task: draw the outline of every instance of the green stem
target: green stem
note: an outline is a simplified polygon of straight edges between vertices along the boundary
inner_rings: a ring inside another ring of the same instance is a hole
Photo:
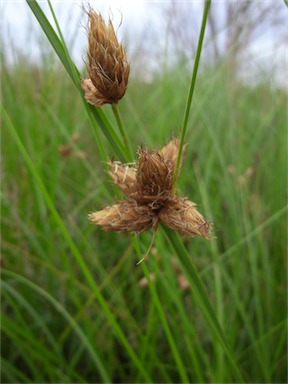
[[[202,48],[207,20],[210,7],[211,3],[211,0],[206,0],[205,3],[203,15],[201,28],[198,42],[195,60],[194,66],[191,79],[189,92],[187,100],[186,105],[183,121],[180,138],[180,142],[178,154],[175,168],[174,175],[175,181],[177,180],[179,169],[183,148],[186,131],[190,112],[192,101],[194,91],[195,87],[198,69]]]
[[[188,383],[189,381],[186,370],[175,340],[170,328],[164,312],[163,307],[158,296],[155,286],[152,281],[147,267],[145,262],[141,264],[146,278],[148,282],[148,284],[153,300],[153,302],[157,311],[167,338],[173,356],[179,372],[179,377],[180,375],[182,383]],[[142,255],[140,247],[140,242],[138,237],[132,237],[132,241],[139,260],[142,259]]]
[[[25,277],[18,274],[12,271],[7,270],[3,269],[1,273],[11,278],[15,281],[17,281],[28,287],[40,295],[50,303],[63,317],[69,324],[74,331],[78,336],[81,342],[87,350],[90,356],[91,360],[95,365],[99,371],[101,376],[105,382],[109,382],[110,380],[109,374],[104,364],[99,355],[100,355],[91,341],[87,336],[80,326],[64,307],[55,298],[42,288],[31,281]]]
[[[177,232],[163,226],[164,231],[172,246],[176,254],[184,272],[189,280],[196,301],[210,327],[220,344],[227,357],[227,361],[230,365],[234,372],[235,379],[237,379],[237,383],[244,383],[242,375],[226,342],[226,338],[217,318],[215,311],[206,292],[206,289],[195,267],[191,260],[186,248],[180,238]]]
[[[133,160],[133,157],[131,149],[123,126],[119,110],[118,105],[117,103],[112,103],[114,104],[111,104],[114,115],[118,125],[119,130],[122,136],[123,143],[127,151],[128,156],[131,161]]]
[[[151,379],[143,364],[138,357],[116,319],[115,315],[111,310],[108,304],[93,277],[91,271],[84,260],[80,251],[76,244],[70,235],[51,197],[42,180],[33,160],[30,156],[21,140],[4,107],[0,103],[0,111],[7,128],[20,152],[27,167],[33,179],[37,185],[42,195],[47,207],[51,213],[51,216],[54,220],[55,224],[65,240],[80,268],[88,284],[95,295],[114,331],[117,338],[119,339],[126,351],[146,382],[151,382]]]

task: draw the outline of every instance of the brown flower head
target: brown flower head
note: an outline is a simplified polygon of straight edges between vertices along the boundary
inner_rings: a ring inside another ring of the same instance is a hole
[[[209,225],[205,218],[200,214],[196,208],[196,204],[185,198],[175,195],[173,187],[174,181],[174,172],[179,146],[179,140],[173,138],[168,144],[158,151],[150,151],[142,146],[139,151],[139,158],[137,164],[123,164],[115,161],[108,163],[111,169],[110,174],[114,183],[127,195],[128,199],[121,201],[114,205],[105,208],[89,215],[90,220],[104,229],[125,232],[131,231],[137,234],[151,228],[157,229],[159,221],[171,228],[176,230],[182,234],[194,237],[196,234],[209,239]]]
[[[85,92],[85,97],[88,103],[98,106],[101,106],[106,103],[117,103],[123,97],[126,92],[130,69],[130,66],[127,60],[125,51],[116,36],[114,28],[110,19],[107,26],[101,15],[97,13],[90,8],[87,13],[89,18],[88,47],[88,60],[87,65],[88,73],[90,78],[82,80],[81,86]]]
[[[150,151],[146,148],[142,147],[139,152],[139,157],[136,176],[137,190],[137,194],[134,198],[142,203],[154,201],[163,201],[167,199],[171,193],[173,186],[173,170],[167,163],[164,157],[158,152],[154,151]]]

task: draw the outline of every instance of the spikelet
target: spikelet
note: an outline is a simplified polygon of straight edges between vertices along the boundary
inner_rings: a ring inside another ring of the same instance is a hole
[[[126,164],[124,164],[114,161],[112,161],[107,164],[110,166],[111,170],[109,173],[113,181],[118,187],[122,192],[129,196],[133,195],[137,190],[136,181],[136,179],[137,167]]]
[[[148,200],[155,199],[161,200],[166,199],[171,192],[173,185],[173,168],[169,167],[163,157],[159,152],[154,151],[150,151],[146,148],[141,147],[139,151],[139,158],[137,172],[136,176],[138,187],[138,191],[139,195],[143,197],[144,201],[146,197]]]
[[[174,196],[174,198],[169,200],[165,206],[160,210],[159,215],[159,219],[166,225],[172,229],[176,230],[182,234],[192,237],[199,235],[208,239],[209,237],[209,225],[205,219],[198,211],[196,208],[196,204],[186,198]]]
[[[106,103],[117,103],[124,95],[126,91],[130,72],[130,66],[127,60],[125,51],[122,46],[118,41],[114,28],[110,19],[107,26],[101,15],[97,13],[90,8],[87,12],[89,19],[88,46],[88,59],[87,66],[89,78],[82,80],[81,85],[85,93],[85,97],[88,103],[98,106],[102,106]]]
[[[159,152],[159,153],[164,159],[164,160],[170,168],[174,170],[176,163],[179,149],[180,141],[179,139],[173,138],[172,138],[169,143],[162,148]],[[187,144],[184,144],[180,163],[179,172],[181,169],[184,154],[187,146]]]
[[[153,226],[157,226],[157,220],[155,215],[149,207],[144,205],[138,205],[136,201],[132,200],[127,201],[123,200],[117,204],[107,207],[102,210],[92,213],[88,215],[89,219],[95,224],[100,225],[104,230],[108,231],[129,232],[131,231],[137,234],[149,229]]]

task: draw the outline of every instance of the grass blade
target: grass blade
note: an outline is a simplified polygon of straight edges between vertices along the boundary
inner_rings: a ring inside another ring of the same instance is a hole
[[[190,257],[185,247],[181,241],[177,233],[165,227],[164,230],[167,236],[177,255],[185,273],[189,280],[194,294],[198,304],[211,329],[220,342],[233,369],[236,377],[239,382],[243,382],[242,376],[228,347],[222,330],[219,324],[213,308],[210,302],[206,293],[205,288],[195,268],[190,259]]]
[[[10,120],[3,106],[1,104],[1,112],[7,127],[26,164],[27,167],[39,188],[55,222],[67,243],[75,259],[79,265],[87,282],[90,286],[103,310],[107,318],[111,324],[117,337],[121,342],[134,363],[138,368],[145,380],[150,381],[151,380],[142,363],[137,356],[115,318],[106,301],[95,282],[88,267],[84,261],[80,252],[69,234],[67,229],[46,189],[40,176],[33,162],[19,137],[17,132]]]
[[[110,381],[108,373],[104,365],[84,333],[77,323],[73,318],[66,310],[54,297],[31,281],[26,278],[15,273],[11,271],[6,270],[2,270],[2,274],[3,274],[29,287],[40,295],[53,305],[56,310],[64,317],[78,336],[83,344],[85,345],[87,350],[89,353],[91,358],[95,365],[98,369],[101,376],[104,382],[108,382]]]
[[[248,234],[235,244],[233,245],[219,256],[218,261],[225,262],[241,247],[247,244],[248,240],[249,241],[260,234],[264,229],[270,226],[276,221],[280,219],[284,214],[287,214],[288,210],[288,205],[286,205],[278,211],[276,212],[270,217],[251,231]],[[210,264],[201,271],[201,275],[203,275],[210,271],[213,266],[214,262]]]
[[[161,322],[166,334],[167,339],[169,344],[176,364],[178,368],[179,374],[183,383],[189,382],[186,372],[185,367],[184,367],[173,336],[165,316],[162,306],[160,302],[154,286],[151,280],[147,266],[142,262],[142,267],[144,271],[146,278],[149,283],[150,290],[153,300],[155,306],[158,312]],[[140,260],[142,256],[139,239],[133,236],[132,240],[139,259]]]

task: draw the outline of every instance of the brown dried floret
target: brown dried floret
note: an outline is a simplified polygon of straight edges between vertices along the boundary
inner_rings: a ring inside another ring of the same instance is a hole
[[[123,164],[119,162],[115,161],[112,161],[107,164],[110,166],[111,170],[109,173],[113,181],[119,188],[119,189],[127,195],[130,196],[135,193],[137,189],[136,182],[136,175],[137,169],[135,166],[128,164]]]
[[[88,56],[87,68],[90,79],[84,79],[81,84],[82,87],[85,92],[85,97],[88,103],[98,106],[101,106],[106,103],[117,103],[124,95],[126,91],[130,72],[130,66],[127,60],[126,54],[121,43],[119,43],[111,20],[109,19],[108,25],[106,25],[101,15],[97,13],[90,8],[87,13],[89,18],[88,47],[87,57]]]
[[[81,83],[81,86],[84,91],[86,101],[90,104],[98,106],[101,106],[108,102],[107,101],[107,100],[103,95],[93,84],[91,80],[92,79],[83,79]]]
[[[134,232],[137,234],[149,229],[153,226],[157,226],[157,220],[155,215],[151,209],[147,206],[143,205],[138,205],[136,201],[132,200],[127,201],[123,200],[116,204],[105,208],[99,211],[92,213],[88,215],[89,219],[94,223],[101,226],[105,230],[109,231],[128,232]]]
[[[199,235],[206,238],[209,238],[209,224],[196,208],[196,204],[186,198],[175,196],[174,195],[173,199],[169,199],[165,206],[159,211],[159,219],[165,224],[169,227],[176,230],[182,234],[194,237],[195,235]]]
[[[138,194],[149,201],[156,198],[160,200],[166,199],[171,192],[173,185],[173,168],[169,166],[162,155],[158,152],[154,151],[150,151],[146,148],[142,147],[139,151],[139,158],[136,177],[138,186]]]
[[[176,164],[179,148],[180,143],[180,139],[172,138],[167,145],[164,146],[159,152],[159,154],[163,157],[165,162],[167,163],[169,167],[174,169]],[[181,169],[181,167],[183,159],[183,155],[185,152],[187,145],[188,144],[184,144],[181,159],[179,170]]]

